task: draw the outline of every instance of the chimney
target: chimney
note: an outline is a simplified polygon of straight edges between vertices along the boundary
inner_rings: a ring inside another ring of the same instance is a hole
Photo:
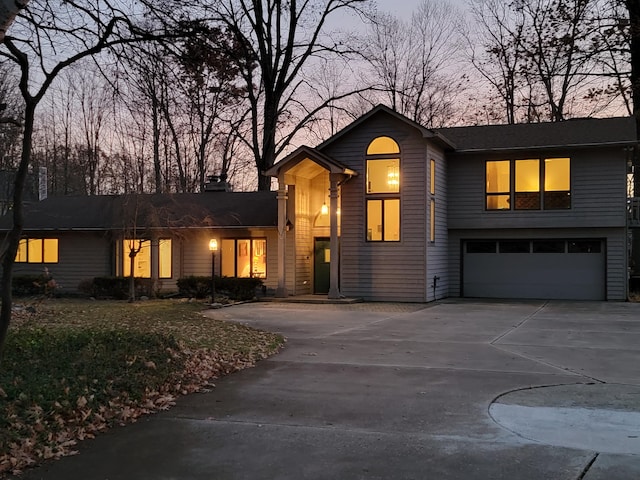
[[[232,187],[226,180],[228,176],[224,173],[220,175],[212,175],[208,176],[208,180],[204,187],[204,192],[232,192]]]

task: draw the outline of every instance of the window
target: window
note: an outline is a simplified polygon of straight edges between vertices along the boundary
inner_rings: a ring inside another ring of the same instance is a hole
[[[370,143],[367,149],[366,172],[366,198],[367,220],[366,237],[367,241],[400,241],[400,199],[399,195],[401,183],[400,160],[399,156],[400,150],[398,144],[389,137],[382,136],[375,139]]]
[[[436,185],[436,163],[434,159],[431,159],[430,162],[430,190],[429,190],[431,195],[435,195]]]
[[[29,239],[21,239],[18,246],[18,249],[15,260],[16,263],[58,263],[58,239],[45,238],[36,239],[33,238]]]
[[[429,210],[430,217],[429,221],[430,223],[430,227],[429,236],[430,242],[435,242],[436,234],[435,198],[436,182],[435,176],[436,172],[436,163],[434,159],[430,159],[430,173],[429,175],[430,179],[429,183],[430,203],[430,212]]]
[[[532,242],[533,246],[533,253],[565,253],[565,241],[561,240],[537,240]]]
[[[486,210],[543,210],[566,209],[571,208],[570,175],[570,158],[547,158],[542,161],[538,159],[526,159],[487,161],[485,174],[486,192]]]
[[[123,242],[123,276],[127,277],[132,276],[132,269],[133,271],[133,276],[140,278],[151,278],[151,244],[150,240],[134,239],[125,239]],[[133,266],[132,266],[130,254],[137,251],[133,260]]]
[[[247,278],[251,277],[258,278],[266,278],[266,239],[221,239],[221,276]]]
[[[172,278],[172,243],[171,239],[160,239],[158,247],[159,253],[158,264],[158,275],[160,279],[168,278]]]
[[[466,249],[467,253],[496,253],[496,241],[485,241],[479,240],[481,241],[470,241],[466,243]]]

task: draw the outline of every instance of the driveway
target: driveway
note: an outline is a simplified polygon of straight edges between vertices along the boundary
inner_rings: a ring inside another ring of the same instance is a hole
[[[249,304],[207,312],[211,315],[284,334],[289,339],[286,350],[252,368],[220,380],[213,391],[182,398],[174,409],[108,433],[81,445],[81,453],[24,474],[25,479],[361,479],[518,479],[617,480],[640,479],[640,304],[581,302],[487,302],[459,300],[427,305],[397,304],[310,305],[267,303]]]

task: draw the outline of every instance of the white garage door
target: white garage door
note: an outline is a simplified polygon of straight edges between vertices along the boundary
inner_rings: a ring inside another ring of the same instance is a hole
[[[463,297],[500,298],[553,299],[604,300],[606,280],[605,243],[603,239],[570,239],[566,240],[470,240],[463,242]]]

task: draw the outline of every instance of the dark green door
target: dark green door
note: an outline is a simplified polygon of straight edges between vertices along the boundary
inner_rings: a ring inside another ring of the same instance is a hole
[[[330,240],[327,238],[314,238],[314,294],[326,294],[329,292],[330,284]]]

